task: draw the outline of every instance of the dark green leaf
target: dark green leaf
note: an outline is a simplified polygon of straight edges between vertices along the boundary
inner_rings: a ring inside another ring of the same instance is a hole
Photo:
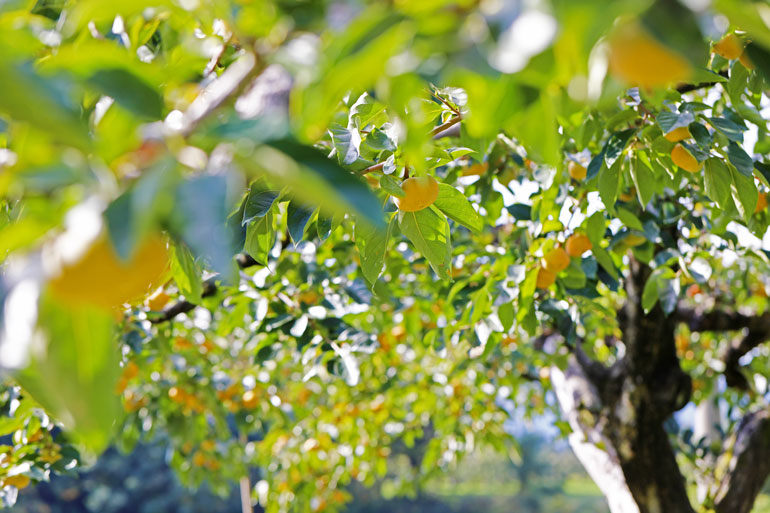
[[[753,172],[754,163],[751,157],[747,154],[743,148],[731,140],[728,147],[728,157],[731,163],[746,177],[751,177]]]
[[[234,275],[233,257],[235,252],[231,231],[225,228],[229,212],[226,176],[220,175],[201,175],[189,179],[181,183],[176,192],[174,228],[194,254],[205,259],[212,268],[228,279]]]
[[[741,126],[726,118],[720,117],[709,118],[709,123],[726,136],[730,140],[739,143],[743,143],[743,131],[747,128]]]
[[[287,221],[289,234],[295,246],[303,239],[306,226],[313,213],[313,210],[307,208],[295,201],[291,201],[287,208]]]
[[[251,187],[244,209],[244,214],[242,224],[247,225],[256,218],[263,217],[269,212],[280,193],[272,190],[263,190],[261,182],[255,182]]]
[[[721,159],[716,157],[711,157],[704,162],[704,181],[705,193],[723,209],[728,208],[728,202],[730,198],[731,185],[732,181],[729,169]]]
[[[119,104],[128,110],[140,116],[152,119],[158,119],[162,117],[163,111],[163,100],[158,91],[134,74],[123,68],[115,68],[95,71],[88,79],[88,83],[104,94],[112,98]]]
[[[605,147],[604,152],[605,161],[608,167],[612,167],[613,165],[626,147],[630,139],[635,134],[636,129],[632,128],[622,131],[613,133],[610,137]]]

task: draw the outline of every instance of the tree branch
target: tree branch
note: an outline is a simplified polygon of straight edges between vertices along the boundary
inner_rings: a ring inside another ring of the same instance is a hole
[[[159,324],[174,319],[177,315],[190,312],[199,305],[185,300],[181,300],[168,305],[156,316],[150,316],[149,321],[153,324]],[[201,296],[202,298],[214,296],[217,293],[216,276],[203,281],[203,290]],[[255,259],[246,253],[241,253],[236,256],[236,264],[242,269],[254,266],[259,264]]]
[[[169,321],[175,318],[177,315],[190,312],[198,305],[185,300],[181,300],[167,306],[161,311],[159,316],[149,318],[150,322],[154,324],[157,324]],[[203,290],[201,296],[203,298],[212,296],[217,293],[217,288],[214,277],[203,282]]]
[[[724,373],[728,386],[744,390],[750,390],[750,385],[746,377],[741,371],[740,359],[751,350],[770,339],[770,311],[760,315],[746,315],[738,312],[719,310],[713,310],[709,312],[703,312],[687,308],[679,308],[676,314],[677,320],[686,324],[692,332],[718,332],[747,330],[745,336],[732,342],[722,354],[721,359],[725,365]]]
[[[675,314],[678,321],[686,324],[691,331],[696,332],[721,331],[736,331],[747,328],[752,331],[765,331],[770,335],[770,311],[758,316],[754,315],[746,315],[735,311],[715,310],[705,312],[695,309],[684,307],[679,307]]]
[[[251,77],[255,76],[262,70],[258,65],[256,54],[246,53],[225,69],[223,73],[204,89],[193,101],[185,112],[183,116],[177,131],[185,136],[190,135],[202,120],[207,117],[229,98],[235,95],[241,90]]]
[[[770,410],[765,409],[747,413],[739,424],[717,466],[718,470],[723,468],[725,473],[714,494],[716,513],[749,513],[765,481],[770,473]]]
[[[708,82],[704,82],[696,84],[681,84],[675,89],[680,93],[685,93],[690,92],[701,89],[711,87],[720,83],[716,81],[712,81]],[[728,72],[726,69],[718,72],[719,75],[728,78]]]

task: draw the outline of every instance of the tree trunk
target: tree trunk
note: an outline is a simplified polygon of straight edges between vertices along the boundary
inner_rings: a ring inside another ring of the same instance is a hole
[[[690,398],[691,379],[680,369],[674,342],[676,321],[663,313],[659,306],[646,314],[641,307],[642,290],[650,272],[647,266],[632,260],[630,274],[624,281],[628,299],[621,314],[621,324],[625,353],[622,359],[610,368],[606,368],[591,360],[577,344],[566,373],[554,372],[552,382],[562,409],[573,430],[570,442],[578,457],[606,496],[612,513],[690,513],[694,512],[687,495],[685,480],[677,464],[664,424],[671,414],[685,405]]]

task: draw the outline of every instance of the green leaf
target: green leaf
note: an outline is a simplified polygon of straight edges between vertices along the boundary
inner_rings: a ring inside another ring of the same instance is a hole
[[[279,191],[269,190],[264,190],[262,182],[256,181],[251,187],[245,204],[242,224],[247,225],[255,219],[264,216],[271,210],[274,203],[280,195]]]
[[[203,290],[202,279],[202,270],[196,263],[192,254],[187,247],[179,243],[171,244],[171,270],[174,281],[182,295],[184,295],[185,299],[194,304],[200,303]]]
[[[498,317],[502,325],[504,332],[508,332],[511,328],[513,324],[514,319],[514,315],[513,302],[509,301],[501,305],[498,309]]]
[[[664,134],[665,134],[677,128],[689,126],[695,119],[692,112],[686,111],[682,113],[666,112],[660,113],[656,118],[657,123],[661,128]]]
[[[332,138],[332,142],[336,151],[337,158],[341,164],[348,165],[352,164],[358,160],[360,153],[361,136],[356,127],[348,128],[338,124],[334,124],[329,130]]]
[[[770,81],[770,53],[766,48],[755,43],[751,42],[746,46],[745,51],[749,59],[756,67],[758,71],[766,81]]]
[[[595,244],[591,250],[596,260],[610,275],[613,279],[617,280],[619,277],[618,271],[614,264],[610,255],[605,249]]]
[[[594,247],[598,247],[605,236],[606,221],[603,214],[597,211],[586,220],[586,229],[589,239]]]
[[[623,160],[615,160],[611,167],[603,167],[598,179],[598,188],[601,199],[608,211],[613,212],[620,185],[620,168]]]
[[[645,284],[642,295],[642,305],[645,312],[649,312],[659,300],[664,313],[669,314],[675,309],[677,304],[680,290],[679,280],[676,279],[676,275],[673,270],[667,267],[659,267],[653,271]]]
[[[600,153],[593,157],[588,166],[586,176],[586,180],[590,180],[596,177],[605,166],[605,160],[606,146]]]
[[[518,308],[516,312],[516,318],[519,322],[523,322],[534,313],[533,302],[534,295],[536,288],[537,279],[539,272],[539,267],[534,267],[527,272],[523,281],[520,285],[518,303]]]
[[[287,210],[287,222],[289,234],[295,246],[303,239],[306,226],[313,214],[313,210],[308,209],[294,200],[289,203]]]
[[[204,259],[212,269],[220,273],[227,279],[233,278],[236,270],[233,264],[233,257],[236,252],[231,230],[226,229],[229,206],[226,176],[221,175],[200,175],[182,182],[176,191],[175,207],[172,228],[192,251],[195,255]]]
[[[728,157],[730,161],[736,168],[740,172],[747,177],[751,177],[753,172],[754,163],[751,157],[747,154],[743,148],[731,140],[728,146]]]
[[[638,152],[631,164],[630,170],[630,174],[635,187],[640,204],[645,208],[652,198],[656,189],[656,185],[655,174],[646,162],[640,158]]]
[[[16,65],[6,61],[4,56],[0,56],[0,76],[4,77],[0,99],[0,111],[7,114],[14,120],[28,122],[37,128],[46,132],[57,140],[84,150],[88,149],[90,145],[86,124],[82,121],[74,106],[69,102],[66,95],[61,89],[68,84],[41,76],[34,72],[30,65]]]
[[[267,265],[269,257],[269,253],[274,244],[275,238],[275,233],[272,209],[264,216],[255,218],[247,227],[246,240],[244,248],[247,253],[258,262],[263,265]]]
[[[399,212],[399,225],[402,232],[413,244],[418,251],[428,260],[436,273],[443,279],[450,280],[449,272],[451,265],[451,248],[449,226],[445,217],[436,208],[430,207],[414,212]]]
[[[329,236],[333,228],[333,217],[324,215],[319,211],[318,217],[316,223],[316,229],[318,237],[321,241],[325,241]]]
[[[87,79],[88,83],[104,94],[112,98],[119,104],[128,110],[140,116],[150,119],[160,119],[163,114],[163,100],[158,91],[134,74],[122,68],[114,68],[112,69],[102,69],[95,72]]]
[[[636,131],[636,129],[632,128],[622,131],[613,133],[607,142],[604,150],[605,156],[604,154],[605,161],[608,167],[612,167],[627,145],[629,141]]]
[[[441,183],[440,182],[438,196],[434,204],[440,210],[450,218],[477,233],[481,231],[484,225],[482,217],[478,214],[464,194],[449,184]]]
[[[704,166],[704,186],[706,195],[718,204],[720,208],[724,209],[728,208],[728,202],[730,199],[732,179],[730,172],[725,163],[720,158],[712,157],[705,161]]]
[[[644,227],[638,217],[631,212],[623,208],[618,207],[617,212],[617,216],[623,223],[628,228],[640,231],[644,231]]]
[[[730,73],[730,77],[726,85],[726,90],[733,104],[736,105],[743,103],[741,97],[748,84],[749,72],[736,60],[731,67]]]
[[[748,177],[738,171],[733,165],[728,165],[730,172],[732,181],[731,186],[731,193],[736,207],[746,223],[754,212],[758,198],[758,192],[753,177]]]
[[[96,307],[57,304],[52,298],[44,297],[41,302],[38,318],[39,328],[45,334],[41,341],[45,345],[33,353],[28,367],[16,375],[16,379],[28,393],[59,421],[63,423],[76,442],[98,454],[109,443],[114,423],[120,412],[120,398],[114,393],[119,373],[119,350],[114,340],[115,326],[113,313]]]
[[[642,306],[645,312],[649,312],[658,300],[659,296],[658,285],[657,281],[652,274],[645,284],[642,295]]]
[[[380,185],[383,190],[387,193],[392,196],[399,197],[405,197],[406,194],[401,187],[399,181],[389,175],[383,175],[380,179]]]
[[[370,224],[363,222],[357,222],[355,228],[355,242],[359,253],[361,269],[368,282],[373,285],[382,273],[386,253],[391,234],[397,218],[394,216],[388,225],[388,229],[384,232],[373,228]]]
[[[474,325],[487,315],[490,304],[491,297],[486,286],[484,286],[475,291],[471,296],[470,306],[471,308],[471,315],[469,320],[472,325]]]
[[[124,260],[128,260],[143,237],[152,231],[157,230],[171,212],[174,200],[173,188],[178,178],[175,161],[169,158],[163,160],[143,172],[142,176],[127,190],[112,202],[105,211],[105,218],[110,239],[119,256]]]
[[[710,124],[713,126],[723,134],[730,140],[739,143],[743,143],[743,133],[747,127],[743,127],[726,118],[720,117],[708,118]]]

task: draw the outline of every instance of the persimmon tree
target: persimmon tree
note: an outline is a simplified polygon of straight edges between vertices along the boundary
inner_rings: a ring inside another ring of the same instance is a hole
[[[173,466],[188,485],[206,480],[223,491],[239,480],[247,511],[254,500],[268,511],[337,511],[349,498],[344,487],[354,479],[373,486],[385,479],[393,454],[407,453],[412,474],[391,485],[407,493],[481,443],[515,453],[518,444],[503,427],[514,409],[530,417],[552,411],[579,459],[617,512],[695,511],[749,512],[770,470],[770,411],[767,407],[768,256],[761,243],[768,226],[767,87],[770,76],[770,31],[765,4],[722,0],[697,11],[675,1],[619,2],[556,0],[506,6],[499,2],[343,2],[142,0],[129,2],[14,0],[0,4],[0,159],[2,292],[0,362],[5,370],[0,433],[11,436],[0,457],[3,501],[12,505],[18,489],[74,467],[112,442],[128,449],[142,438],[166,440]],[[676,412],[695,403],[708,421],[694,433]]]

